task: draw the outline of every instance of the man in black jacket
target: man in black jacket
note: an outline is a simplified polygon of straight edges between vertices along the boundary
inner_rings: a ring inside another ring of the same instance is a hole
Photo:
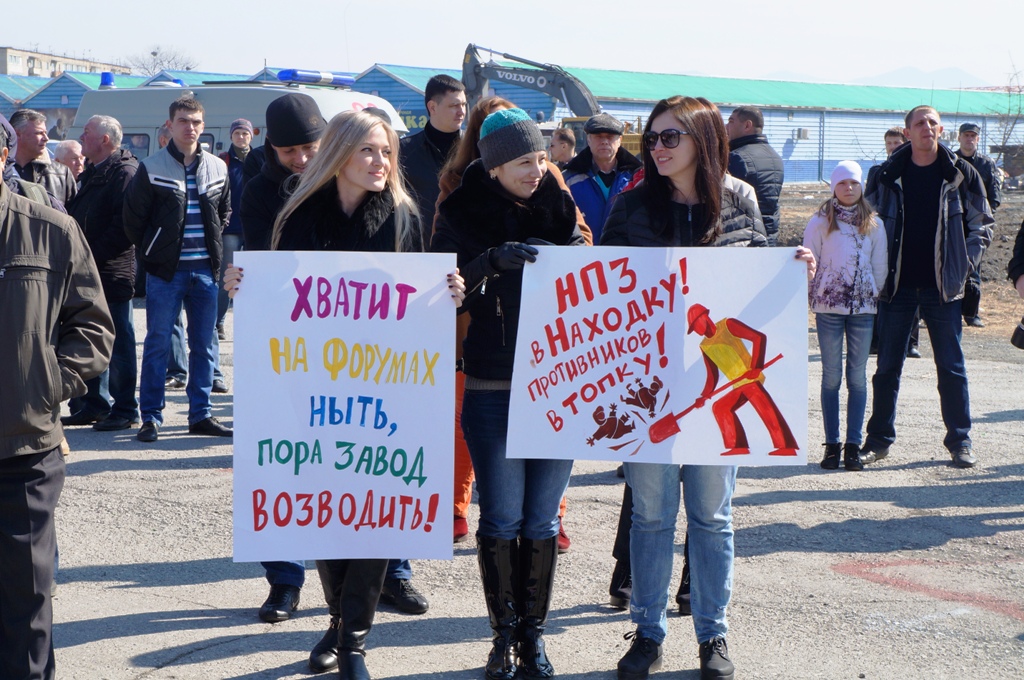
[[[429,120],[421,132],[406,136],[401,140],[399,159],[407,185],[414,195],[419,213],[423,239],[421,243],[429,243],[437,199],[440,193],[438,180],[441,169],[459,140],[461,127],[466,116],[467,106],[464,84],[449,75],[439,74],[431,78],[426,85],[424,94]]]
[[[320,139],[327,125],[314,99],[305,93],[289,93],[274,100],[267,106],[265,140],[262,150],[262,165],[257,173],[246,182],[239,206],[246,250],[269,250],[274,222],[288,196],[286,181],[289,177],[302,174],[319,149]],[[253,155],[259,150],[254,150],[246,160],[245,169],[249,169]]]
[[[139,250],[147,275],[147,331],[142,362],[139,398],[143,423],[136,437],[143,442],[156,442],[163,419],[165,384],[171,333],[183,302],[187,312],[190,355],[187,391],[189,399],[189,433],[230,438],[233,431],[213,417],[210,397],[214,374],[214,345],[218,285],[222,248],[221,233],[230,216],[230,190],[225,163],[214,155],[201,150],[198,139],[204,128],[202,104],[190,94],[178,98],[169,106],[171,139],[167,147],[143,160],[125,195],[123,216],[125,232]]]
[[[873,204],[885,229],[888,242],[889,272],[880,292],[877,320],[880,329],[877,367],[873,379],[873,405],[860,458],[865,465],[885,458],[896,439],[896,407],[907,342],[915,314],[919,311],[927,326],[936,366],[942,417],[947,430],[944,443],[956,468],[971,468],[978,462],[972,452],[970,404],[967,374],[961,343],[961,302],[966,278],[990,242],[992,218],[981,180],[974,168],[938,142],[943,129],[938,111],[924,104],[911,110],[906,117],[906,135],[911,142],[896,149],[880,170]]]
[[[102,431],[124,430],[138,422],[136,339],[133,318],[133,304],[135,269],[135,250],[124,229],[122,217],[125,191],[138,170],[138,161],[129,151],[121,150],[122,128],[117,120],[108,116],[93,116],[85,125],[81,138],[82,151],[89,164],[81,176],[81,188],[67,207],[85,234],[99,271],[104,295],[114,323],[115,335],[109,370],[85,383],[89,391],[85,396],[70,400],[71,415],[61,419],[64,425],[83,425],[95,422],[94,429]]]
[[[782,159],[769,144],[767,138],[763,133],[764,121],[762,112],[754,106],[740,106],[733,110],[725,126],[730,140],[730,149],[728,171],[731,175],[749,184],[754,188],[770,247],[776,245],[780,219],[779,199],[784,181],[784,167]]]
[[[955,154],[973,166],[980,176],[985,188],[988,202],[993,215],[1000,204],[1000,192],[1001,178],[1000,173],[993,159],[977,150],[981,129],[978,124],[967,122],[960,126],[958,136],[959,147]],[[980,263],[978,268],[971,271],[965,288],[962,309],[965,325],[984,328],[984,323],[978,315],[981,295]]]
[[[15,156],[15,169],[24,180],[40,184],[65,207],[78,189],[70,170],[66,166],[51,161],[46,146],[48,139],[46,131],[46,118],[42,113],[29,109],[21,109],[11,116],[10,123],[16,131],[18,139],[17,152]]]

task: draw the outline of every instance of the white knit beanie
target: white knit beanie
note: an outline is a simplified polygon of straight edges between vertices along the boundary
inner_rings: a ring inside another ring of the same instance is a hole
[[[853,179],[858,183],[862,183],[862,170],[859,164],[854,161],[841,161],[832,172],[830,180],[831,189],[834,195],[837,184],[848,179]]]

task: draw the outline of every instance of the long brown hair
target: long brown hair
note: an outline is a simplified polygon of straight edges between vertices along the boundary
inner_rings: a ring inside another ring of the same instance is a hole
[[[475,105],[470,113],[465,132],[458,143],[455,152],[450,155],[439,176],[441,185],[448,183],[458,187],[465,170],[472,162],[481,157],[477,145],[479,141],[481,128],[485,118],[496,110],[516,108],[514,103],[500,97],[495,96],[483,98]]]
[[[721,234],[721,204],[724,178],[728,167],[728,137],[721,114],[715,105],[703,97],[696,98],[677,95],[657,102],[647,120],[643,133],[650,132],[652,122],[663,113],[668,112],[677,119],[695,145],[697,169],[695,175],[695,189],[699,200],[704,206],[704,219],[699,231],[703,234],[699,243],[711,243]],[[664,231],[670,229],[671,200],[674,188],[671,181],[659,173],[650,150],[643,144],[644,184],[648,207],[652,223]]]

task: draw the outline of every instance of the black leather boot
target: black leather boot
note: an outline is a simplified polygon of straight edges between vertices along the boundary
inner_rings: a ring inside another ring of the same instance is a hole
[[[839,443],[824,443],[825,453],[820,465],[821,469],[832,470],[838,469],[839,465],[842,448]]]
[[[338,672],[340,680],[371,680],[365,664],[365,640],[372,626],[387,568],[387,560],[379,559],[354,559],[345,561],[347,565],[340,593],[339,606],[341,617],[341,627],[339,639]]]
[[[848,471],[859,471],[863,470],[864,466],[863,462],[860,457],[859,446],[858,444],[845,443],[843,448],[844,468]]]
[[[544,642],[542,637],[549,611],[558,554],[557,536],[547,539],[539,540],[521,539],[519,559],[519,606],[520,618],[517,635],[519,646],[519,658],[522,675],[528,680],[541,680],[555,677],[555,670],[546,655]]]
[[[314,673],[322,673],[336,669],[338,665],[338,650],[340,630],[340,610],[338,605],[345,572],[345,560],[317,560],[316,564],[330,616],[330,624],[322,638],[314,647],[309,656],[308,663],[310,670]]]
[[[488,680],[513,680],[517,672],[517,648],[515,636],[518,619],[516,607],[516,584],[518,579],[519,545],[518,539],[501,539],[477,534],[477,555],[490,623],[493,632],[492,644],[485,670]]]

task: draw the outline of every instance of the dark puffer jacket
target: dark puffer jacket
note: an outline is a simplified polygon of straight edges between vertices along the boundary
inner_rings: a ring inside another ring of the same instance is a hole
[[[439,174],[446,160],[440,149],[431,141],[425,130],[417,133],[401,138],[399,158],[406,185],[414,196],[422,225],[428,230],[433,223],[435,208],[440,191],[439,182]],[[429,240],[429,232],[423,235],[424,242]]]
[[[275,153],[271,147],[265,145],[261,150],[265,149],[265,157],[258,174],[246,183],[240,202],[240,208],[245,250],[269,250],[274,223],[288,196],[286,181],[291,175],[290,171],[279,163]],[[246,161],[245,167],[247,170],[257,150],[253,150]]]
[[[1012,256],[1007,268],[1009,280],[1015,285],[1017,280],[1024,275],[1024,221],[1016,237]]]
[[[936,226],[936,245],[935,262],[936,284],[943,302],[949,302],[963,295],[965,281],[971,269],[977,267],[991,239],[991,226],[994,222],[986,197],[981,178],[971,165],[940,144],[938,154],[942,169],[943,183],[940,192],[939,222]],[[904,198],[901,179],[906,164],[912,162],[912,145],[908,143],[895,150],[879,171],[877,192],[865,197],[876,210],[885,227],[888,242],[889,272],[879,298],[888,302],[898,290],[901,270],[904,218]]]
[[[585,245],[586,241],[577,225],[575,204],[550,173],[546,174],[534,194],[528,199],[517,198],[505,191],[499,182],[489,177],[481,160],[476,160],[466,169],[460,186],[440,205],[431,247],[432,252],[452,252],[457,254],[457,262],[468,292],[462,311],[468,311],[472,320],[463,347],[464,371],[467,376],[488,380],[511,380],[521,300],[522,270],[500,273],[491,265],[490,254],[494,249],[509,241],[525,242],[530,238],[538,238],[556,245]]]
[[[972,156],[966,156],[958,149],[955,153],[958,157],[970,164],[979,174],[986,191],[988,202],[993,214],[1001,203],[1001,176],[995,161],[987,155],[977,152]]]
[[[782,159],[769,144],[766,136],[762,134],[742,136],[730,142],[730,149],[728,171],[732,176],[753,186],[757,196],[759,208],[767,235],[770,237],[776,234],[780,225],[779,199],[784,181],[784,165]]]
[[[84,232],[99,270],[105,298],[110,302],[122,302],[132,299],[134,292],[135,270],[134,248],[125,232],[123,224],[123,207],[125,191],[138,170],[139,162],[129,151],[120,149],[113,152],[109,159],[98,166],[89,165],[80,177],[81,188],[66,208]]]
[[[615,199],[601,239],[601,245],[656,247],[694,246],[699,245],[686,235],[674,230],[661,231],[653,226],[644,199],[644,188],[642,183],[638,188],[622,193]],[[721,203],[721,234],[712,245],[719,246],[750,246],[755,247],[768,245],[758,206],[751,199],[744,196],[744,189],[748,194],[752,190],[734,177],[726,176],[723,181],[723,189]]]
[[[168,281],[172,279],[177,270],[183,244],[187,201],[186,188],[186,174],[182,156],[172,141],[161,151],[143,160],[125,195],[123,218],[125,230],[130,240],[139,250],[141,260],[147,272]],[[196,176],[199,194],[199,201],[204,227],[206,249],[210,257],[211,269],[214,279],[219,280],[223,252],[222,231],[230,216],[230,188],[225,164],[214,155],[199,149]]]

